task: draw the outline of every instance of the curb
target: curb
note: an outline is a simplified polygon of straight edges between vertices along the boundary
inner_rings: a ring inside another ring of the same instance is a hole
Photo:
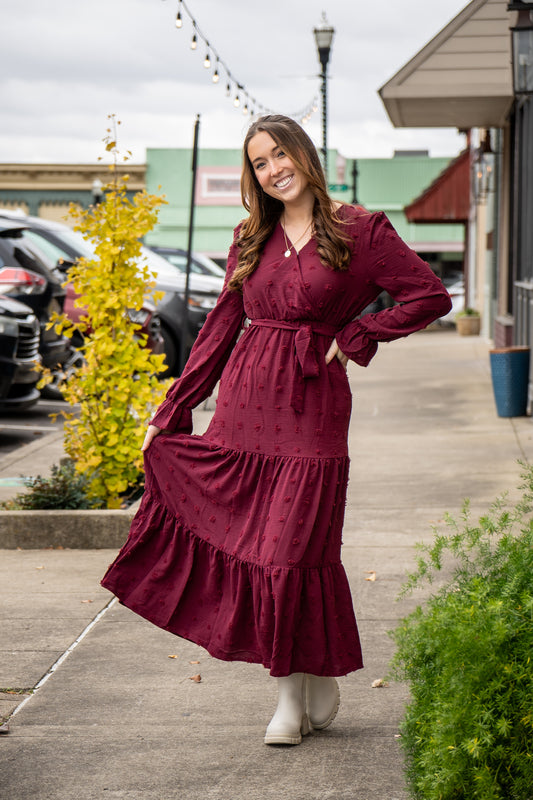
[[[105,509],[83,510],[0,510],[0,549],[35,549],[52,548],[89,549],[120,548],[127,539],[132,518],[139,506],[140,500],[127,509],[109,510]],[[50,463],[58,463],[62,454],[63,431],[55,431],[38,440],[30,443],[5,456],[0,462],[0,475],[10,470],[29,474],[33,471],[27,468],[36,462],[41,451],[53,451],[54,455]]]
[[[4,511],[0,512],[0,549],[35,549],[52,548],[89,549],[120,548],[127,539],[132,518],[136,511],[140,501],[125,510],[62,510]]]

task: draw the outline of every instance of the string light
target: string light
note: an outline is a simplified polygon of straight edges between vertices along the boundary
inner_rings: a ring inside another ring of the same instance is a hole
[[[243,98],[244,104],[242,111],[243,115],[255,116],[256,111],[262,114],[268,114],[279,113],[276,109],[270,108],[260,103],[250,96],[244,85],[237,81],[228,67],[214,47],[210,44],[207,38],[202,32],[184,0],[178,0],[178,7],[175,24],[178,29],[182,27],[183,23],[182,9],[189,18],[192,24],[193,32],[190,48],[196,50],[198,46],[198,38],[206,45],[206,54],[203,64],[206,69],[210,68],[212,60],[211,53],[217,61],[211,78],[214,84],[219,83],[222,70],[226,77],[226,97],[232,97],[232,84],[236,86],[237,92],[233,101],[234,108],[238,108],[241,104],[240,92]],[[297,112],[286,114],[302,123],[307,122],[318,109],[318,99],[316,95],[307,106]]]
[[[181,28],[183,23],[182,19],[181,10],[181,4],[182,0],[179,0],[178,7],[175,24],[176,28]]]

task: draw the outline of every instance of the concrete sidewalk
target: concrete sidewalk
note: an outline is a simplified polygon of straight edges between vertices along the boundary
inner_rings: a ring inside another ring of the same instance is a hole
[[[344,541],[344,562],[351,582],[367,668],[341,679],[342,706],[333,726],[306,738],[299,748],[271,748],[261,742],[275,704],[275,683],[260,666],[215,661],[201,649],[156,628],[115,603],[98,582],[115,551],[45,550],[1,551],[2,620],[0,687],[26,691],[45,679],[34,694],[0,694],[0,708],[5,715],[23,697],[29,698],[10,722],[10,734],[0,737],[2,800],[85,800],[104,797],[125,800],[280,800],[405,800],[397,725],[408,693],[403,685],[374,689],[371,683],[384,676],[393,648],[387,633],[418,602],[419,596],[396,603],[395,598],[414,557],[413,543],[432,538],[431,524],[440,524],[445,511],[457,512],[464,497],[470,497],[474,515],[485,511],[492,500],[508,488],[515,495],[520,469],[516,461],[533,457],[533,423],[529,418],[498,419],[491,389],[487,341],[435,329],[383,347],[367,371],[350,365],[354,402],[350,439],[352,463]],[[203,426],[210,412],[201,412],[198,425]]]

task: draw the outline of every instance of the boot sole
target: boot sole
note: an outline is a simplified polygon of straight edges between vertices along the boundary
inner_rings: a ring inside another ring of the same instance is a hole
[[[264,739],[264,743],[268,745],[300,745],[303,737],[311,732],[312,728],[311,728],[307,714],[303,717],[299,733],[294,735],[279,733],[266,733]]]

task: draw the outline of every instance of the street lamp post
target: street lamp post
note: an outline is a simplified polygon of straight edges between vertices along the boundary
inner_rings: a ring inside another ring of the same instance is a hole
[[[322,136],[323,140],[322,151],[322,157],[324,170],[327,182],[328,178],[327,155],[327,69],[330,56],[331,47],[335,31],[333,27],[328,24],[325,12],[323,12],[321,24],[313,30],[321,68],[322,119]]]
[[[93,200],[94,206],[99,205],[103,197],[103,186],[102,182],[99,178],[95,178],[92,184],[91,188],[91,192]]]

